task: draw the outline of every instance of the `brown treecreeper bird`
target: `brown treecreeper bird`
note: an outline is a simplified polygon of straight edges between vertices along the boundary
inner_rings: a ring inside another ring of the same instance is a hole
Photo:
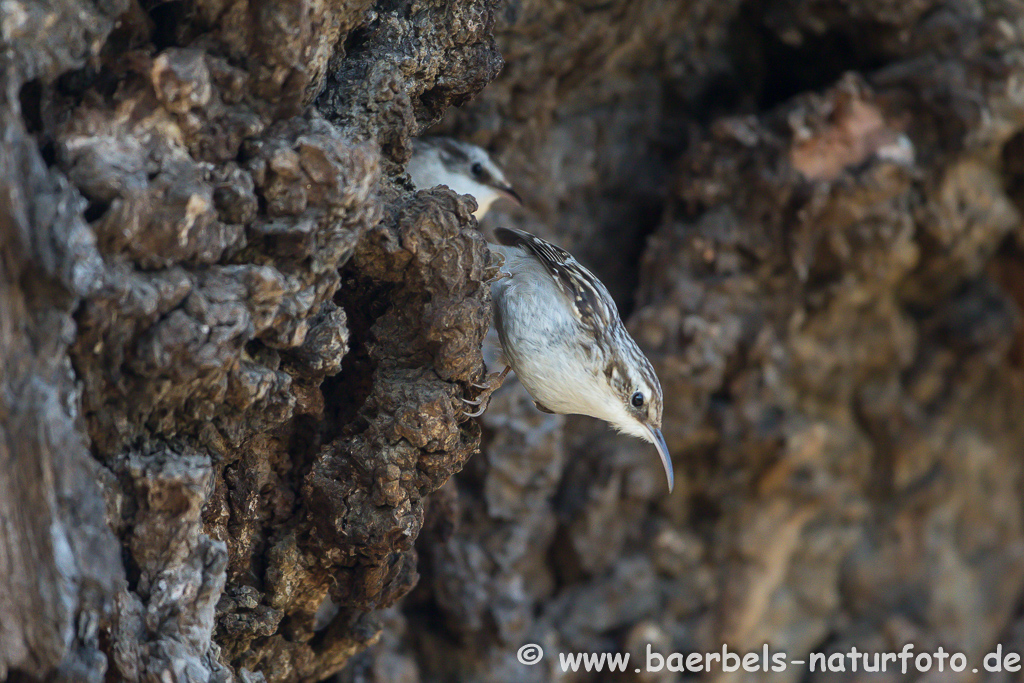
[[[508,366],[497,380],[499,384],[511,367],[541,411],[558,414],[583,414],[604,420],[620,431],[655,444],[672,490],[674,482],[672,461],[661,431],[663,402],[662,388],[650,362],[626,330],[607,288],[567,251],[526,232],[499,227],[494,231],[499,244],[489,246],[504,257],[503,276],[491,283],[495,325]]]
[[[521,199],[506,179],[502,171],[490,158],[486,151],[475,145],[447,137],[426,137],[413,139],[413,154],[406,168],[416,189],[427,189],[444,184],[458,194],[469,194],[477,200],[478,208],[473,215],[479,220],[487,213],[494,202],[503,197],[521,205]]]

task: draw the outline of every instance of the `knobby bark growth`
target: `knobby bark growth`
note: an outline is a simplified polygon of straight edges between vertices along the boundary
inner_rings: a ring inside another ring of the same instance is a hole
[[[492,10],[484,5],[370,8],[368,3],[28,3],[5,17],[3,152],[5,458],[0,648],[3,669],[38,677],[145,680],[317,680],[336,670],[380,633],[371,611],[393,603],[416,582],[414,543],[423,521],[423,499],[463,466],[479,445],[480,429],[459,412],[457,398],[483,371],[479,347],[489,319],[485,280],[494,273],[466,201],[444,190],[415,196],[396,174],[409,154],[409,138],[494,77],[501,63],[491,35]],[[315,613],[328,599],[338,610],[328,627],[316,633]],[[322,93],[329,122],[310,102]]]

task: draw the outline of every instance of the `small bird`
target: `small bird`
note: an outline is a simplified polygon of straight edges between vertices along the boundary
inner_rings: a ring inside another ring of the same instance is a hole
[[[473,215],[479,220],[487,213],[494,202],[501,198],[508,198],[521,205],[521,199],[483,148],[458,140],[445,137],[427,137],[413,139],[413,154],[406,168],[416,190],[427,189],[444,184],[457,193],[472,195],[479,206]]]
[[[672,462],[661,430],[663,402],[662,388],[650,362],[626,330],[607,288],[568,252],[526,232],[498,227],[494,232],[499,244],[489,246],[504,257],[503,273],[508,275],[491,283],[495,325],[506,360],[541,411],[558,414],[583,414],[604,420],[620,431],[655,444],[666,473],[670,493],[674,483]]]

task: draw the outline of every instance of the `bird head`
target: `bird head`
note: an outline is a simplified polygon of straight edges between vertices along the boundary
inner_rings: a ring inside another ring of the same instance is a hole
[[[496,200],[504,197],[521,205],[521,198],[483,148],[462,141],[443,137],[415,138],[413,156],[407,168],[417,189],[425,189],[439,185],[446,185],[458,194],[469,194],[477,200],[478,208],[474,215],[479,219],[484,216]]]
[[[648,441],[656,447],[667,477],[669,492],[673,490],[674,480],[672,460],[661,430],[662,423],[663,397],[661,386],[650,362],[628,334],[624,332],[615,346],[619,351],[606,367],[600,392],[603,405],[597,410],[603,414],[595,415],[606,420],[619,431]]]

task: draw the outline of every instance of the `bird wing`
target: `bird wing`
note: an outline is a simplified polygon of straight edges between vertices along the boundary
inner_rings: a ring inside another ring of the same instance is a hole
[[[592,332],[593,338],[600,338],[606,335],[618,320],[618,314],[608,291],[595,275],[580,264],[573,256],[563,249],[524,231],[497,227],[494,232],[498,242],[505,246],[522,248],[544,265],[559,289],[569,302],[577,320]]]

